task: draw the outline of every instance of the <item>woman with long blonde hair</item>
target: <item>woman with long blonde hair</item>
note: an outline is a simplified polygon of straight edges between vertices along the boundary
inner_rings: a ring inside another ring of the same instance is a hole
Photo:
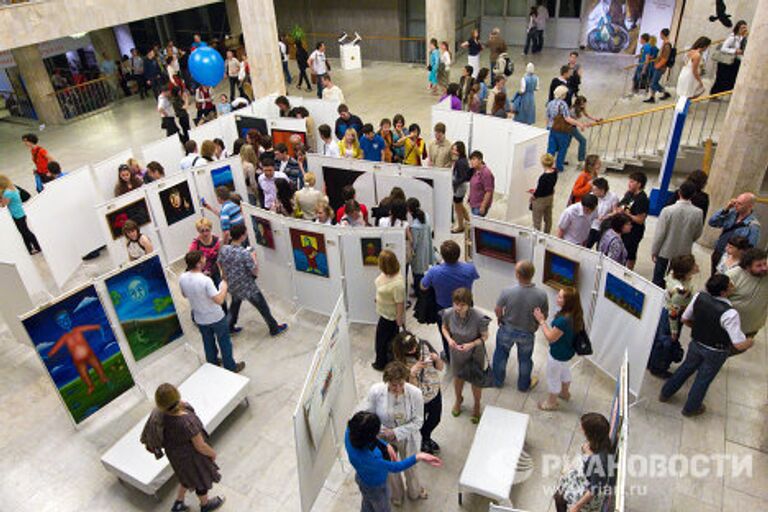
[[[33,255],[42,251],[35,235],[28,229],[26,215],[22,205],[21,189],[17,188],[7,176],[0,174],[0,206],[7,207],[20,234],[29,253]]]

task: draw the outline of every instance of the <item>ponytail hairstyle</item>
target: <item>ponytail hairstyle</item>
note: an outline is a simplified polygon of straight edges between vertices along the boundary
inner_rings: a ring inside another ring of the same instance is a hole
[[[426,218],[425,213],[421,209],[419,200],[414,197],[410,197],[406,202],[407,209],[413,218],[417,220],[422,224],[426,224]]]

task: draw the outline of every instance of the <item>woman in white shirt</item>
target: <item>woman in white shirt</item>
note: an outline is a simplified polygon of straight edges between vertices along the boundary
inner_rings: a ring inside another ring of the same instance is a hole
[[[452,62],[452,55],[449,49],[447,41],[443,41],[440,45],[440,65],[438,71],[438,84],[446,90],[450,82],[450,69]]]
[[[715,94],[733,89],[739,70],[746,43],[746,38],[748,34],[748,25],[744,20],[740,20],[735,25],[733,31],[723,43],[720,47],[720,52],[727,55],[733,56],[733,62],[729,64],[718,61],[715,81],[710,91],[710,94]]]
[[[393,445],[402,460],[419,452],[421,447],[421,435],[420,430],[423,424],[423,399],[421,390],[408,382],[410,373],[407,367],[399,362],[391,362],[384,368],[383,382],[375,384],[369,390],[365,410],[377,414],[381,422],[380,437]],[[412,500],[428,498],[427,490],[421,486],[415,465],[404,472],[405,478],[405,488],[400,474],[389,473],[388,481],[392,502],[398,506],[403,503],[406,487],[408,496]]]

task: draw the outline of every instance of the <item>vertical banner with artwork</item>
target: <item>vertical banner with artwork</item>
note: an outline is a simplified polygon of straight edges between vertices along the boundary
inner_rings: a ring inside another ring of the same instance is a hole
[[[159,256],[154,255],[122,270],[117,274],[106,279],[105,283],[116,314],[135,361],[139,361],[176,340],[182,337],[183,333],[173,300]]]
[[[23,318],[22,323],[72,418],[78,424],[135,385],[133,379],[94,286],[90,285],[62,298]]]
[[[323,277],[329,277],[329,270],[325,239],[324,234],[311,232],[290,228],[290,236],[295,268],[298,272],[303,272]]]
[[[583,42],[589,49],[598,52],[618,53],[624,51],[634,52],[639,34],[644,5],[647,0],[590,0],[585,9],[587,19],[583,26]]]

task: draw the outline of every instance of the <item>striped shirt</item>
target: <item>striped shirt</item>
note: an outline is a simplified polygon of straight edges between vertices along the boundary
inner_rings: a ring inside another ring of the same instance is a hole
[[[242,224],[245,222],[240,207],[231,201],[227,201],[222,206],[220,212],[220,222],[222,231],[228,231],[232,226]]]

